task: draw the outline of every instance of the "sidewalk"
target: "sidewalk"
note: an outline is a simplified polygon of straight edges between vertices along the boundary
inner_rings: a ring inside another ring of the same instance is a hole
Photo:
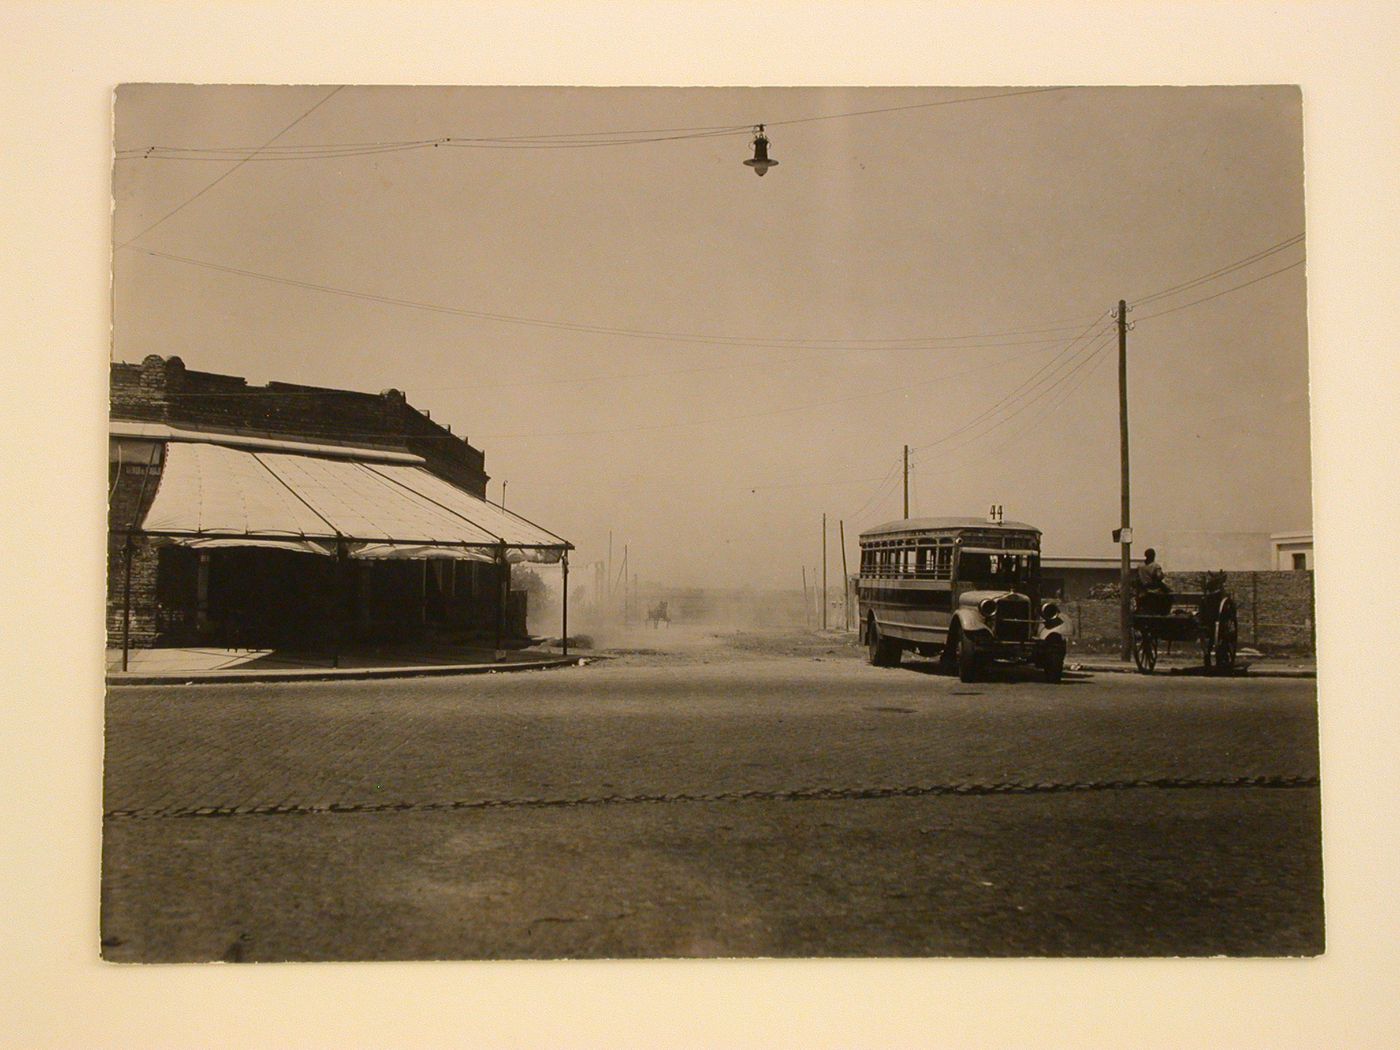
[[[1257,656],[1243,653],[1237,655],[1234,669],[1229,672],[1206,672],[1198,654],[1159,655],[1154,671],[1155,675],[1213,676],[1224,677],[1317,678],[1316,659],[1297,657]],[[1071,651],[1066,658],[1066,669],[1095,673],[1140,673],[1132,659],[1123,660],[1115,654],[1103,653],[1078,653]]]
[[[278,682],[478,674],[533,670],[578,665],[588,657],[536,649],[507,650],[498,657],[494,650],[465,648],[460,646],[422,646],[353,650],[342,653],[337,661],[325,653],[304,653],[286,650],[237,650],[206,647],[140,649],[129,651],[127,671],[121,671],[121,650],[106,650],[106,680],[109,685],[179,684],[225,682]]]

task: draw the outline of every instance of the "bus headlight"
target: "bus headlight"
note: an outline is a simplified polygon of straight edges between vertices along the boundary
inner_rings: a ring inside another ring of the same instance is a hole
[[[1046,602],[1042,607],[1042,617],[1046,623],[1051,623],[1058,617],[1059,613],[1058,606],[1053,602]]]
[[[994,615],[996,608],[996,603],[994,599],[986,598],[981,601],[978,606],[979,613],[985,618],[990,618]]]

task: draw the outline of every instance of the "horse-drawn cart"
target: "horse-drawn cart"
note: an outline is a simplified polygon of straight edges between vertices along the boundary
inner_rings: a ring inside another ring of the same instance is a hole
[[[1182,642],[1200,644],[1204,671],[1228,672],[1234,668],[1238,639],[1237,611],[1232,597],[1224,591],[1225,573],[1206,574],[1203,593],[1144,592],[1137,596],[1132,614],[1131,631],[1132,654],[1139,673],[1150,674],[1155,669],[1160,643],[1166,642],[1169,650],[1173,643]]]

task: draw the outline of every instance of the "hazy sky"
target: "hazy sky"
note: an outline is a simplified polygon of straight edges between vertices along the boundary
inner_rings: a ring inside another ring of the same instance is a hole
[[[627,542],[643,579],[682,584],[793,586],[820,558],[820,515],[829,515],[833,573],[839,571],[838,520],[853,558],[858,531],[900,515],[900,448],[912,446],[911,514],[983,514],[990,502],[1044,529],[1047,554],[1110,556],[1119,513],[1116,344],[1105,314],[1120,298],[1147,299],[1280,245],[1304,233],[1300,96],[1294,88],[1080,88],[984,98],[1023,89],[599,89],[122,87],[116,108],[116,244],[114,298],[116,360],[178,354],[193,369],[369,391],[395,387],[485,452],[493,500],[507,480],[507,505],[576,543],[578,568]],[[1177,530],[1279,531],[1311,527],[1303,244],[1297,242],[1235,270],[1136,306],[1129,348],[1134,525],[1140,544]],[[344,144],[579,134],[594,143],[617,131],[650,141],[544,148],[343,149]],[[742,164],[755,123],[766,122],[777,167],[760,180]],[[170,259],[149,252],[362,294],[355,298]],[[364,294],[450,308],[442,312],[363,298]]]

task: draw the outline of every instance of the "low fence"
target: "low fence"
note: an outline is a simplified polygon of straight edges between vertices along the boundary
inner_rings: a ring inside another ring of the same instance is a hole
[[[1237,608],[1240,646],[1254,648],[1264,652],[1311,653],[1315,651],[1315,612],[1312,571],[1266,571],[1229,573],[1225,589],[1233,596]],[[1077,648],[1121,648],[1120,607],[1118,597],[1059,602],[1072,624],[1071,641]],[[1166,581],[1174,592],[1201,592],[1205,573],[1169,573]]]

